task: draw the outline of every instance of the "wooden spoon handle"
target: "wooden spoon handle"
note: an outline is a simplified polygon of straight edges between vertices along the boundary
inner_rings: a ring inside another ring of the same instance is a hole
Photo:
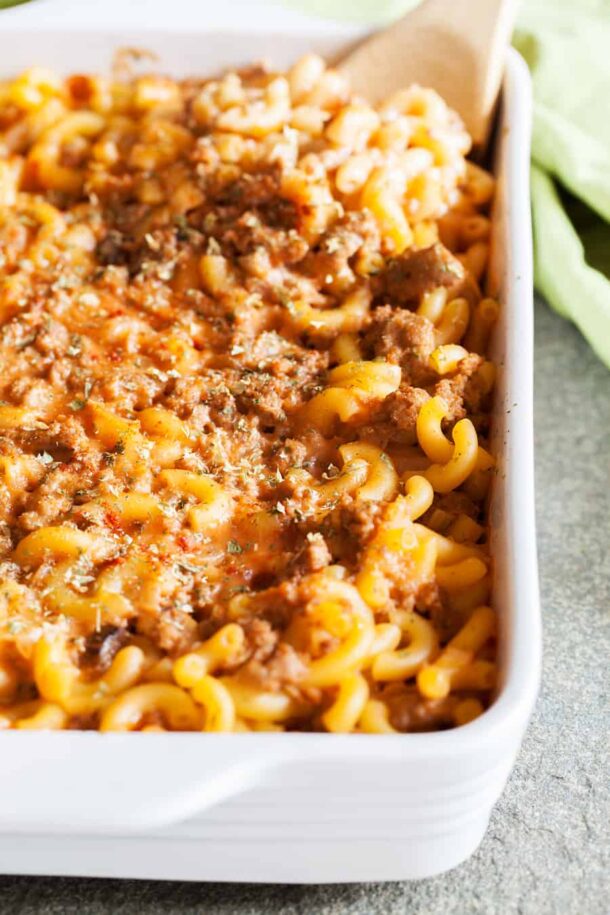
[[[355,48],[339,65],[339,69],[349,76],[354,90],[372,102],[379,102],[395,91],[415,82],[436,89],[451,106],[459,112],[476,145],[483,145],[488,135],[503,72],[506,48],[510,40],[518,0],[426,0],[421,5],[387,29],[374,35]]]

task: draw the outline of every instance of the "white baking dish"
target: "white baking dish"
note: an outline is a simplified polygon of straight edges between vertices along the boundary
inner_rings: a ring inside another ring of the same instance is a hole
[[[303,734],[126,734],[9,732],[0,734],[0,872],[233,881],[313,882],[390,880],[430,876],[457,865],[475,850],[484,835],[490,812],[508,777],[538,691],[541,648],[534,523],[532,440],[532,270],[528,195],[530,108],[529,81],[524,63],[513,51],[508,57],[495,161],[498,184],[492,278],[504,307],[495,343],[500,372],[494,435],[499,467],[491,513],[495,567],[495,603],[501,618],[502,683],[495,704],[478,720],[454,731],[398,736]],[[104,69],[117,46],[144,46],[159,52],[162,67],[174,73],[204,72],[266,56],[283,66],[311,47],[328,54],[355,36],[353,31],[256,4],[232,4],[229,10],[198,3],[90,4],[42,1],[0,16],[1,66],[6,75],[37,62],[67,71]]]

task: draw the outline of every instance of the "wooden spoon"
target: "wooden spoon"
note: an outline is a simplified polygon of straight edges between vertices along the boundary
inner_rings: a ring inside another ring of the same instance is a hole
[[[505,54],[513,27],[517,0],[425,0],[422,4],[387,29],[377,33],[360,44],[338,63],[338,68],[348,76],[355,91],[374,104],[396,91],[414,83],[433,88],[461,115],[476,147],[484,147],[489,134],[504,67]]]

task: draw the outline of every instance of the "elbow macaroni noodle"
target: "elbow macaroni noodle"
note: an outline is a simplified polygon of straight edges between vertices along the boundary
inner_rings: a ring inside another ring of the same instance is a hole
[[[65,79],[36,66],[0,86],[0,495],[0,728],[237,732],[301,730],[390,735],[464,725],[484,712],[496,686],[496,619],[489,604],[493,572],[487,545],[486,500],[495,465],[486,445],[495,369],[484,357],[500,305],[481,291],[489,253],[493,178],[466,158],[471,142],[458,118],[432,89],[410,86],[375,108],[351,94],[342,76],[311,53],[281,74],[258,65],[210,79],[175,79],[116,68],[113,77],[76,74]],[[428,252],[441,250],[453,266],[436,270]],[[421,252],[432,266],[416,268]]]

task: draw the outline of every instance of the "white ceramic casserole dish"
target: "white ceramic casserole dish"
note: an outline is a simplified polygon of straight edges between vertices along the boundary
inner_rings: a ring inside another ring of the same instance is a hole
[[[533,706],[539,684],[541,645],[534,522],[532,435],[532,267],[528,192],[530,113],[529,77],[523,61],[512,51],[508,57],[494,161],[498,187],[494,218],[492,285],[504,308],[495,336],[495,355],[500,367],[494,430],[499,469],[491,509],[496,605],[501,621],[501,684],[495,703],[480,719],[453,731],[399,736],[304,734],[151,734],[102,735],[91,732],[8,732],[0,734],[0,872],[199,880],[296,882],[371,881],[426,877],[453,867],[472,853],[483,837],[493,804],[504,788]],[[53,66],[66,72],[106,69],[117,46],[140,46],[159,52],[162,68],[176,75],[207,72],[265,56],[284,66],[311,48],[330,54],[354,37],[354,30],[304,18],[277,8],[242,2],[224,10],[197,3],[95,4],[41,1],[0,16],[3,76],[35,63]]]

